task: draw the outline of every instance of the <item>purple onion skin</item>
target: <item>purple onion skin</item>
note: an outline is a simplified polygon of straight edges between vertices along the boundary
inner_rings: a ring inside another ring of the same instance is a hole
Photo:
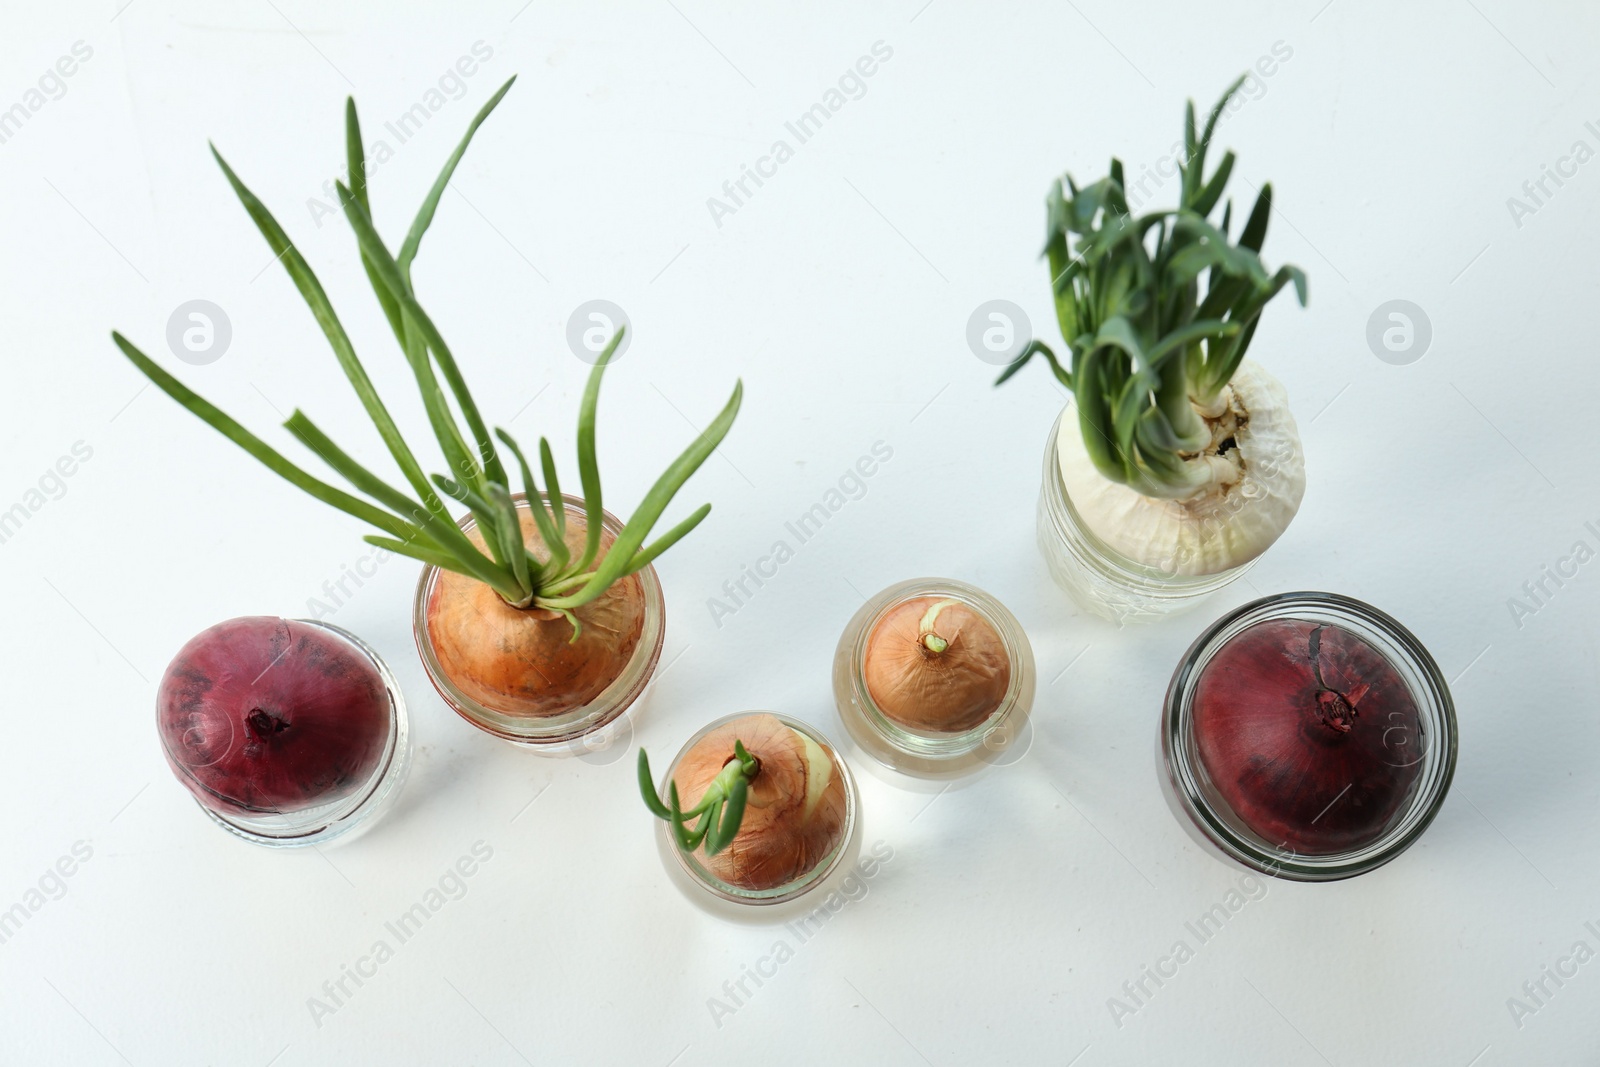
[[[237,816],[293,812],[344,798],[369,779],[385,747],[390,725],[389,699],[383,680],[366,657],[337,637],[317,627],[273,617],[242,617],[219,623],[189,640],[167,668],[157,696],[158,725],[167,759],[181,782],[208,808]]]
[[[1194,729],[1200,759],[1217,790],[1246,825],[1269,844],[1307,855],[1328,855],[1366,846],[1382,835],[1409,798],[1421,773],[1422,742],[1420,713],[1409,687],[1383,654],[1354,633],[1334,625],[1301,620],[1271,620],[1245,628],[1214,656],[1201,673],[1193,699]]]

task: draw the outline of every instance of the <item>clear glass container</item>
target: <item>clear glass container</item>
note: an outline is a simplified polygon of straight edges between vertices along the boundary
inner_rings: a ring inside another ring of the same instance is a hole
[[[947,779],[969,774],[986,766],[1009,762],[1015,746],[1028,736],[1027,725],[1035,693],[1036,676],[1031,646],[1015,616],[991,595],[971,585],[950,579],[920,578],[897,583],[868,599],[849,621],[838,643],[833,666],[833,688],[837,708],[848,735],[866,755],[887,768],[918,778]],[[988,622],[1002,642],[1010,668],[1006,691],[993,711],[980,723],[965,729],[949,731],[917,728],[893,720],[873,699],[864,673],[868,642],[881,620],[901,605],[921,597],[956,600]]]
[[[1161,731],[1162,754],[1172,795],[1201,837],[1223,855],[1263,873],[1297,881],[1331,881],[1366,873],[1394,859],[1420,837],[1440,810],[1451,783],[1457,758],[1458,734],[1453,704],[1447,685],[1431,655],[1403,625],[1378,609],[1336,593],[1296,592],[1266,597],[1234,610],[1206,628],[1180,661],[1167,692]],[[1416,706],[1419,738],[1396,737],[1397,768],[1420,763],[1420,769],[1398,809],[1365,843],[1339,852],[1311,855],[1266,841],[1237,814],[1210,777],[1199,752],[1194,728],[1195,692],[1207,664],[1246,629],[1273,620],[1307,621],[1341,628],[1378,652],[1403,682]]]
[[[411,748],[405,703],[400,687],[384,661],[371,646],[352,633],[326,622],[299,618],[298,623],[319,628],[341,640],[370,662],[382,681],[388,701],[388,731],[382,752],[367,780],[359,788],[337,800],[291,812],[247,814],[208,805],[197,797],[197,804],[218,826],[243,839],[267,847],[294,847],[327,844],[336,840],[349,840],[373,824],[396,801],[409,769]]]
[[[1038,544],[1053,578],[1084,610],[1118,623],[1150,621],[1182,611],[1241,576],[1255,561],[1212,574],[1194,576],[1178,574],[1175,569],[1138,563],[1111,548],[1084,523],[1070,499],[1060,471],[1057,442],[1063,422],[1075,410],[1069,405],[1052,426],[1045,451],[1037,519]]]
[[[536,715],[490,706],[464,691],[442,666],[431,639],[428,623],[430,607],[441,571],[430,565],[422,571],[414,598],[413,629],[419,653],[430,680],[445,702],[460,716],[479,729],[543,755],[562,756],[609,752],[629,724],[624,714],[644,694],[658,664],[664,640],[664,597],[656,571],[652,564],[637,572],[643,595],[643,627],[632,654],[617,676],[592,700],[551,715]],[[569,528],[583,521],[584,503],[581,497],[563,494]],[[608,511],[603,511],[603,526],[614,539],[625,525]],[[520,516],[531,512],[524,493],[512,496]],[[457,522],[464,533],[476,529],[476,520],[470,513]]]
[[[698,904],[717,915],[736,920],[747,917],[751,909],[764,909],[763,918],[778,922],[806,907],[801,898],[811,896],[837,882],[849,869],[859,849],[859,797],[857,785],[849,767],[826,737],[808,724],[773,712],[749,711],[726,716],[708,724],[687,741],[674,758],[657,790],[663,804],[667,804],[670,784],[680,763],[702,739],[727,723],[753,715],[769,714],[810,740],[831,756],[834,770],[843,779],[845,796],[844,822],[837,845],[827,855],[819,857],[811,870],[788,882],[768,889],[754,890],[730,884],[711,871],[701,862],[699,850],[687,854],[676,844],[670,823],[657,819],[657,840],[664,864],[676,885]]]

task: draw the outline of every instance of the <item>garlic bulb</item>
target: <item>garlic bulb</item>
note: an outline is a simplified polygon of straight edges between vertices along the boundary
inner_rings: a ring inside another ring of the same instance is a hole
[[[1109,480],[1097,470],[1084,446],[1084,430],[1077,417],[1062,418],[1057,439],[1058,464],[1064,487],[1081,521],[1111,549],[1135,562],[1171,576],[1199,576],[1219,573],[1253,560],[1277,540],[1298,511],[1305,485],[1303,450],[1285,390],[1277,380],[1249,359],[1243,361],[1211,409],[1198,411],[1213,435],[1209,446],[1187,461],[1208,467],[1210,477],[1194,494],[1178,500],[1148,496],[1127,485]]]

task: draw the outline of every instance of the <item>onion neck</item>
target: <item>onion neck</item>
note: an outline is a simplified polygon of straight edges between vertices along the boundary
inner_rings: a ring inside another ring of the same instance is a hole
[[[1337,734],[1348,734],[1352,729],[1359,713],[1357,708],[1343,693],[1329,687],[1323,677],[1321,658],[1321,637],[1325,626],[1319,625],[1309,634],[1308,653],[1317,685],[1315,714],[1322,725]]]
[[[289,728],[288,720],[256,706],[245,717],[245,724],[251,735],[257,742],[265,742],[275,735]]]
[[[952,599],[945,599],[937,602],[930,606],[919,621],[918,629],[919,633],[918,643],[925,656],[938,656],[947,651],[950,641],[936,632],[938,617],[945,609],[960,603]]]

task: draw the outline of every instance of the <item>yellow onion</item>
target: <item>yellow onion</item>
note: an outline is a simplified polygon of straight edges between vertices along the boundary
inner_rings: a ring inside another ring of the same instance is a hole
[[[878,709],[892,721],[912,729],[957,733],[977,727],[1001,705],[1010,684],[1011,663],[1001,636],[986,617],[960,600],[923,596],[899,603],[879,620],[867,639],[863,669],[869,696]]]
[[[697,805],[736,755],[735,744],[739,741],[758,764],[748,783],[748,793],[737,833],[718,851],[699,860],[709,872],[729,885],[752,891],[770,890],[800,878],[825,861],[841,845],[846,821],[846,783],[834,751],[767,714],[751,714],[723,724],[692,746],[675,767],[671,780],[687,810]]]
[[[453,571],[440,571],[427,610],[427,632],[440,668],[460,690],[481,704],[506,714],[548,718],[586,705],[599,696],[626,668],[641,637],[645,616],[645,596],[637,574],[619,579],[594,600],[572,610],[582,627],[575,641],[571,622],[554,611],[510,606],[491,586]],[[527,550],[543,564],[549,556],[530,509],[518,509]],[[574,556],[582,553],[587,528],[582,513],[568,511],[565,542]],[[599,565],[616,538],[609,530],[602,530]],[[484,547],[483,534],[476,528],[468,535],[479,548]]]

